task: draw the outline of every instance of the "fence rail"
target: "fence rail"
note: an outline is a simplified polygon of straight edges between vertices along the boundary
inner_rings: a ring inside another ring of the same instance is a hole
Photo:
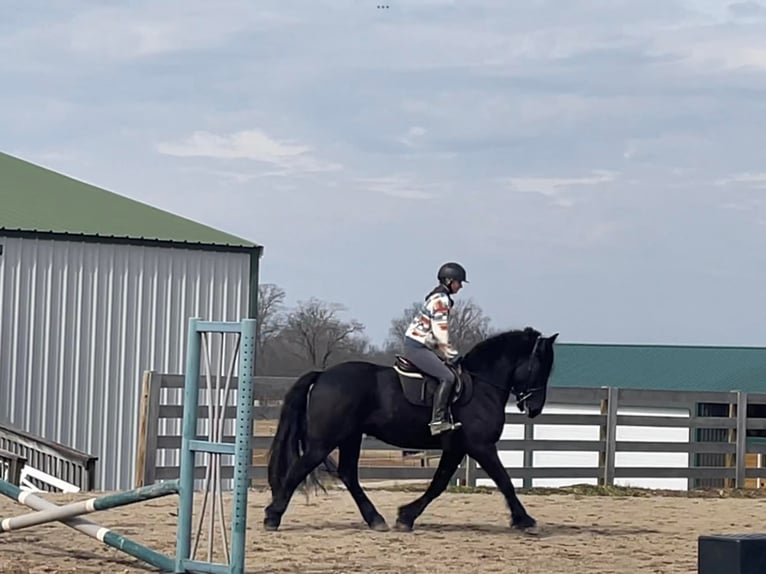
[[[42,491],[58,491],[62,490],[55,484],[67,484],[83,491],[93,490],[95,483],[95,468],[98,458],[89,454],[70,448],[27,432],[7,423],[0,423],[0,449],[18,457],[23,461],[20,472],[24,475],[24,479],[31,486]],[[28,467],[38,472],[26,473],[24,467]],[[53,477],[46,481],[45,476]]]
[[[523,438],[501,439],[498,444],[499,451],[523,453],[523,465],[506,469],[510,477],[530,488],[534,479],[595,479],[601,484],[611,485],[618,479],[674,478],[687,480],[689,486],[729,486],[742,488],[758,486],[760,479],[766,479],[766,469],[759,461],[766,452],[766,393],[664,391],[610,388],[572,388],[554,387],[549,390],[548,404],[552,406],[591,407],[593,414],[545,413],[530,421],[523,413],[507,412],[506,423],[523,429]],[[178,477],[178,465],[169,461],[180,447],[180,429],[162,432],[180,421],[182,406],[160,400],[183,386],[183,376],[146,372],[144,376],[136,476],[136,487]],[[366,436],[363,442],[359,473],[362,480],[429,480],[435,473],[430,461],[440,453],[406,451]],[[258,377],[256,385],[255,434],[251,442],[255,453],[249,475],[256,483],[266,478],[265,455],[271,443],[282,399],[294,378]],[[689,435],[688,441],[668,442],[617,440],[617,430],[624,427],[686,429]],[[598,454],[598,464],[590,467],[546,467],[533,465],[535,452],[584,452]],[[687,466],[617,466],[616,461],[618,453],[681,453],[687,455]],[[565,439],[565,430],[553,439],[537,438],[538,430],[548,425],[597,428],[600,436],[595,440]],[[458,482],[471,485],[489,476],[473,461],[466,458],[455,475]],[[207,417],[205,398],[200,396],[200,417]],[[645,414],[652,409],[675,410],[673,414]],[[224,466],[224,478],[232,476],[231,467]],[[233,429],[223,440],[234,441]],[[199,478],[203,477],[204,466],[199,466]],[[236,379],[230,388],[236,390]]]

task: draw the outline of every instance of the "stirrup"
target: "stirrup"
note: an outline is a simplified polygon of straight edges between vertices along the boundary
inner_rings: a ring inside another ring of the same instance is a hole
[[[457,422],[451,423],[451,422],[444,420],[438,421],[429,423],[429,428],[432,435],[436,435],[446,431],[455,430],[461,427],[463,423]]]

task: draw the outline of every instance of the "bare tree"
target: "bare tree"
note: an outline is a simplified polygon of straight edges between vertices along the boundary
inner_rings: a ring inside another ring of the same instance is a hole
[[[256,335],[256,344],[257,352],[260,354],[271,340],[278,335],[283,326],[283,322],[282,311],[286,294],[285,290],[275,284],[267,283],[258,285],[258,297]]]
[[[491,335],[493,331],[490,325],[490,318],[485,315],[481,308],[472,298],[457,300],[450,314],[450,337],[456,348],[462,353],[466,353],[476,344]]]
[[[405,333],[407,328],[412,320],[422,307],[423,302],[414,302],[403,310],[401,315],[391,320],[388,336],[385,347],[389,352],[397,352],[401,351]]]
[[[345,309],[342,305],[335,303],[329,303],[312,298],[308,301],[299,303],[297,307],[287,315],[285,323],[284,336],[294,347],[294,352],[306,360],[312,368],[327,368],[331,358],[358,343],[357,338],[364,332],[364,326],[356,320],[345,321],[338,316]]]
[[[490,318],[486,316],[481,308],[476,302],[470,299],[457,299],[450,313],[449,325],[450,341],[459,352],[465,353],[477,343],[491,335],[493,331],[490,325]],[[400,350],[405,332],[411,320],[422,307],[422,302],[414,302],[404,310],[400,316],[392,319],[386,344],[386,350],[395,352]]]

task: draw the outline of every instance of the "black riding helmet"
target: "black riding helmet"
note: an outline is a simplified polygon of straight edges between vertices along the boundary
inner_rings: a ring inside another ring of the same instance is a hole
[[[442,265],[438,270],[437,277],[441,284],[447,284],[449,281],[454,280],[465,283],[469,283],[466,277],[466,271],[464,267],[458,263],[454,262],[449,262]]]

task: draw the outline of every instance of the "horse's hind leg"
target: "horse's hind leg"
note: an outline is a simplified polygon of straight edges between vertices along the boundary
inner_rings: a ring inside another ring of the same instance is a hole
[[[281,489],[273,494],[272,502],[265,509],[264,527],[268,530],[278,530],[283,515],[295,490],[318,465],[323,462],[333,449],[329,447],[323,447],[316,445],[311,445],[308,449],[295,463],[287,473]]]
[[[464,455],[464,448],[452,447],[443,450],[438,467],[431,482],[423,495],[408,504],[401,506],[398,510],[398,515],[395,528],[402,531],[411,531],[415,520],[419,517],[429,504],[445,490],[452,476],[459,465]]]
[[[383,517],[377,510],[360,485],[358,475],[358,465],[361,447],[362,435],[358,434],[345,439],[339,446],[339,455],[338,474],[356,503],[364,520],[373,530],[382,531],[388,531],[389,527]]]

